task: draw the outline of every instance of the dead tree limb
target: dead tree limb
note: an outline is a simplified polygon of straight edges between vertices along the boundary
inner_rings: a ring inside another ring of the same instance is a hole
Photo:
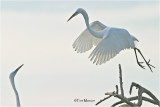
[[[133,81],[130,87],[129,93],[131,94],[132,92],[132,88],[135,87],[136,87],[137,90],[138,88],[138,96],[130,97],[128,98],[124,96],[123,84],[122,79],[122,73],[121,66],[119,63],[119,72],[120,88],[121,94],[118,94],[118,85],[116,85],[116,93],[115,91],[111,92],[108,92],[104,94],[109,96],[107,96],[107,97],[101,100],[97,103],[95,104],[97,105],[108,99],[113,96],[121,100],[119,101],[114,103],[111,107],[114,107],[120,104],[124,103],[128,105],[129,106],[133,106],[140,107],[142,105],[142,101],[145,101],[159,106],[160,107],[160,102],[157,97],[150,92],[150,91],[138,84],[134,82]],[[145,93],[151,97],[152,98],[148,98],[141,95],[144,93]],[[137,101],[139,102],[135,103],[130,102],[134,100],[139,100]]]
[[[119,63],[119,74],[120,84],[121,94],[123,98],[124,96],[123,85],[122,78],[122,74],[121,65]]]
[[[151,99],[146,97],[142,97],[142,100],[149,102],[153,104],[157,105],[155,101]],[[127,98],[129,102],[130,101],[137,100],[138,98],[138,96],[134,96],[134,97]],[[119,101],[115,103],[110,107],[114,107],[125,102],[121,101]]]
[[[128,100],[127,98],[120,96],[122,95],[117,94],[114,92],[108,92],[104,94],[106,95],[110,95],[115,97],[119,99],[123,102],[129,105],[134,106],[134,103],[133,103],[129,101]],[[113,107],[114,107],[114,106],[113,105]]]
[[[97,105],[106,100],[110,98],[111,97],[113,96],[111,95],[108,96],[101,100],[97,103],[95,104]]]
[[[139,89],[138,92],[138,103],[135,105],[141,105],[142,103],[143,97],[142,99],[142,94],[145,93],[151,97],[153,99],[151,100],[145,99],[149,102],[155,104],[159,106],[160,106],[160,101],[158,100],[159,99],[154,96],[156,95],[153,95],[150,91],[138,84],[134,82],[131,83],[133,84],[131,84],[129,93],[131,94],[132,92],[132,88],[135,87],[138,89]]]

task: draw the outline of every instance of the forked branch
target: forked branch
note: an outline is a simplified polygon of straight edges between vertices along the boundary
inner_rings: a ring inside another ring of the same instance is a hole
[[[118,94],[118,85],[116,85],[116,93],[115,91],[111,92],[104,93],[106,94],[104,95],[109,95],[95,104],[97,105],[108,99],[113,96],[121,100],[117,102],[112,105],[111,107],[114,107],[120,104],[124,103],[128,105],[129,106],[133,106],[140,107],[142,105],[142,101],[145,101],[159,106],[160,107],[160,102],[157,97],[150,92],[150,91],[138,84],[134,82],[131,83],[133,84],[131,84],[129,93],[131,94],[132,92],[132,88],[135,87],[138,89],[138,96],[130,97],[128,98],[124,96],[123,86],[122,77],[122,73],[121,66],[119,63],[119,72],[120,86],[120,90],[121,94]],[[151,97],[152,98],[148,98],[141,95],[144,93],[145,93]],[[138,100],[138,102],[136,103],[130,102],[134,100]]]

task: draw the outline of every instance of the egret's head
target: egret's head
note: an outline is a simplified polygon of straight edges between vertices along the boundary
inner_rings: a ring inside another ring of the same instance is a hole
[[[24,64],[22,64],[22,65],[17,68],[17,69],[12,72],[11,72],[9,76],[10,80],[13,80],[18,71]]]
[[[13,73],[16,75],[16,74],[18,71],[24,64],[23,64],[17,68]]]
[[[79,15],[77,14],[84,12],[82,11],[86,11],[84,9],[80,8],[78,8],[74,14],[67,20],[67,22],[73,18],[73,17]]]
[[[18,67],[15,71],[17,71],[14,73],[18,73],[16,72],[25,64],[22,64],[22,65]]]

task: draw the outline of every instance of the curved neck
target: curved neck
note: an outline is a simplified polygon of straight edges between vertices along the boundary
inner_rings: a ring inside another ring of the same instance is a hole
[[[86,11],[81,12],[82,16],[83,15],[87,28],[92,35],[98,38],[102,38],[103,36],[101,32],[99,31],[94,30],[89,24],[89,19],[88,15]]]
[[[21,107],[19,97],[18,93],[15,86],[14,78],[12,79],[10,79],[12,86],[13,89],[15,93],[16,97],[17,107]]]

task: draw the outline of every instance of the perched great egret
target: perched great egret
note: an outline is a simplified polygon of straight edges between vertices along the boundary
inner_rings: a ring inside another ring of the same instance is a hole
[[[99,64],[100,65],[104,63],[117,55],[121,50],[128,49],[134,49],[138,65],[144,69],[144,68],[145,67],[140,64],[144,62],[139,62],[138,59],[136,51],[138,51],[143,58],[145,62],[150,69],[152,71],[151,67],[155,67],[148,63],[151,61],[146,61],[141,52],[138,48],[135,47],[135,41],[138,41],[138,39],[132,35],[125,29],[121,28],[117,28],[105,26],[105,25],[98,21],[95,21],[90,24],[89,23],[89,18],[87,13],[84,9],[80,8],[78,8],[76,12],[68,19],[68,21],[78,14],[82,14],[84,18],[87,28],[88,29],[85,29],[75,41],[72,46],[75,48],[75,52],[76,51],[79,53],[85,52],[91,49],[93,46],[94,45],[96,46],[94,50],[92,52],[89,57],[92,62],[93,59],[93,63]]]
[[[14,78],[18,71],[24,64],[23,64],[20,66],[14,71],[10,73],[9,77],[11,84],[16,96],[17,107],[21,107],[19,97],[18,92],[15,85]]]

